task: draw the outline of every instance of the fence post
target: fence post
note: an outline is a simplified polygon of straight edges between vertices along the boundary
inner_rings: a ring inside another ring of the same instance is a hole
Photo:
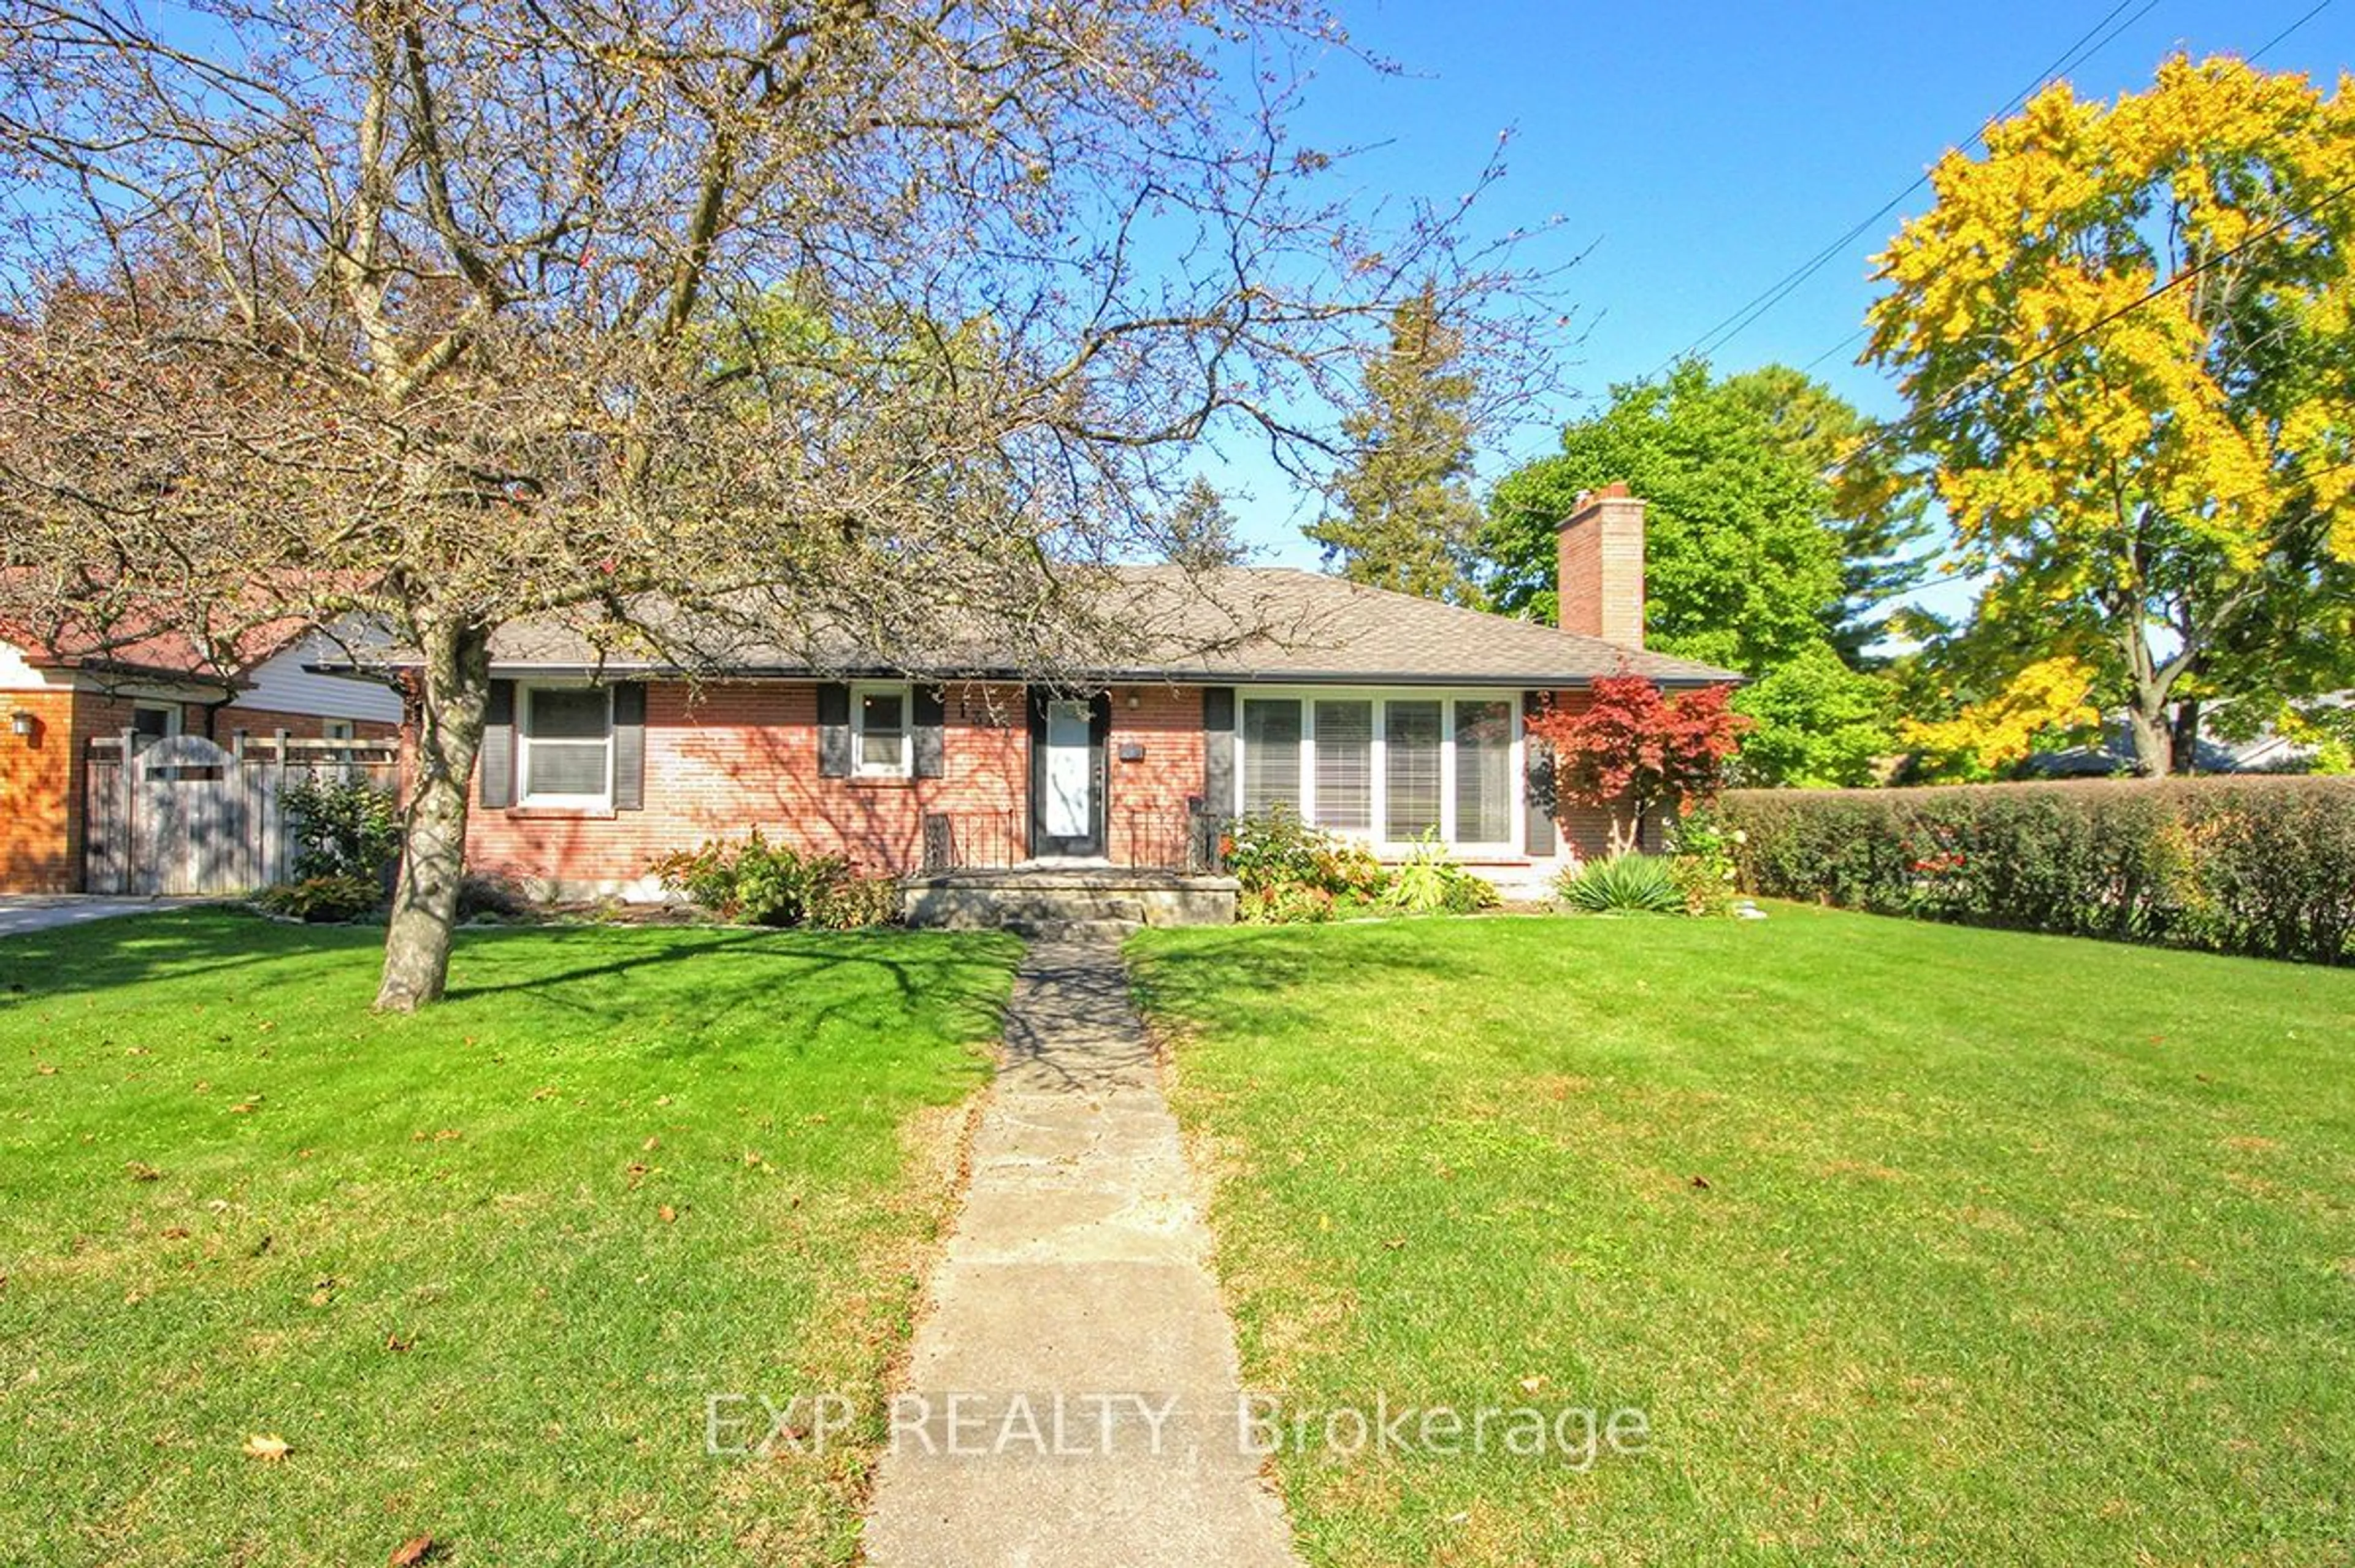
[[[232,762],[227,771],[229,805],[238,827],[235,878],[245,891],[251,891],[258,886],[259,871],[258,842],[254,827],[256,816],[254,792],[246,772],[246,752],[250,731],[242,727],[232,728],[229,748]]]
[[[291,730],[282,727],[272,733],[276,751],[273,784],[267,807],[267,847],[276,864],[267,880],[272,883],[291,880],[291,858],[288,853],[288,827],[283,798],[285,791],[292,736]]]
[[[141,891],[133,885],[133,868],[142,863],[138,851],[139,825],[136,807],[138,792],[135,780],[136,730],[127,727],[118,733],[121,758],[117,784],[121,831],[118,837],[121,848],[121,863],[115,868],[114,887],[109,891],[128,894]]]

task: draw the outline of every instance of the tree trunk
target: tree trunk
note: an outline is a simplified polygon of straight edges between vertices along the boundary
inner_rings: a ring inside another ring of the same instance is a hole
[[[2187,774],[2194,773],[2197,768],[2198,741],[2201,717],[2200,703],[2195,698],[2177,703],[2170,729],[2171,764],[2175,772]]]
[[[485,723],[489,685],[488,627],[470,625],[434,628],[425,636],[424,660],[414,693],[415,754],[404,824],[403,854],[389,926],[377,1008],[406,1013],[443,995],[461,882],[472,780]]]
[[[2172,770],[2171,733],[2162,711],[2137,701],[2128,706],[2127,718],[2136,754],[2137,773],[2150,777],[2164,776]]]

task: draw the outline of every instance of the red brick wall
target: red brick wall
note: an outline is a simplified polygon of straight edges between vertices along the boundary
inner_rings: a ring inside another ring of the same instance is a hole
[[[1199,686],[1148,685],[1114,688],[1110,695],[1108,822],[1110,858],[1117,864],[1167,865],[1179,862],[1184,852],[1188,798],[1200,795],[1204,783],[1205,748],[1201,731],[1202,694]],[[1141,758],[1124,762],[1120,753],[1124,743],[1143,748]]]
[[[74,724],[75,694],[69,691],[0,691],[0,891],[69,891],[79,886],[79,741]],[[8,726],[7,715],[19,710],[33,714],[36,732],[28,739],[18,738]]]
[[[133,698],[47,688],[37,691],[0,691],[0,891],[70,892],[82,887],[87,747],[92,738],[117,735],[131,723]],[[18,739],[8,726],[7,715],[20,709],[35,714],[37,732],[29,741]],[[181,704],[184,731],[198,732],[204,718],[201,704]],[[158,700],[142,699],[144,705],[162,705]]]
[[[221,709],[214,715],[210,738],[226,748],[236,731],[243,729],[253,741],[268,741],[282,728],[295,740],[324,740],[326,720],[321,716],[237,708]],[[354,739],[365,741],[384,741],[398,738],[399,725],[373,720],[356,720],[353,724]],[[190,709],[190,732],[197,732],[197,709]]]
[[[1610,847],[1610,814],[1603,809],[1565,804],[1557,810],[1557,830],[1563,850],[1574,850],[1581,859],[1595,859],[1608,854]],[[1556,710],[1573,713],[1582,711],[1592,702],[1592,692],[1582,690],[1560,690],[1551,694]],[[1656,822],[1646,827],[1645,848],[1658,848],[1660,826]]]
[[[955,686],[946,695],[945,775],[938,779],[867,780],[819,777],[815,686],[807,684],[740,682],[705,686],[657,683],[648,689],[644,810],[603,814],[474,807],[468,834],[468,861],[475,870],[578,882],[625,882],[644,876],[653,859],[712,839],[740,837],[757,827],[769,838],[808,849],[847,853],[871,870],[906,871],[920,864],[922,816],[937,811],[1021,827],[1027,799],[1028,732],[1020,688]]]
[[[475,807],[467,838],[470,866],[481,871],[572,882],[628,882],[664,854],[759,829],[769,838],[809,849],[849,854],[870,870],[906,873],[921,864],[922,817],[946,812],[977,856],[1001,845],[1012,859],[1027,855],[1029,758],[1027,707],[1022,688],[1008,685],[952,687],[945,699],[944,775],[935,780],[825,779],[818,774],[815,689],[812,684],[738,682],[703,688],[655,683],[648,694],[644,810],[605,814]],[[1161,864],[1182,848],[1188,797],[1200,793],[1203,765],[1199,688],[1141,685],[1111,693],[1108,817],[1113,859]],[[1142,758],[1118,760],[1124,741],[1142,746]]]

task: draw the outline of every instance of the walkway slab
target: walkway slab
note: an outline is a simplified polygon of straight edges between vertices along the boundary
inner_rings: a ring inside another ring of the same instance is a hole
[[[864,1534],[871,1568],[1155,1568],[1166,1564],[1296,1568],[1288,1524],[1236,1426],[1241,1385],[1232,1330],[1208,1265],[1209,1236],[1148,1040],[1130,1004],[1116,949],[1106,944],[1033,945],[1015,985],[1001,1072],[975,1136],[965,1206],[932,1284],[932,1308],[919,1327]]]
[[[0,936],[8,936],[78,924],[91,921],[155,912],[171,909],[198,907],[220,902],[218,899],[163,897],[139,898],[72,894],[0,894]]]

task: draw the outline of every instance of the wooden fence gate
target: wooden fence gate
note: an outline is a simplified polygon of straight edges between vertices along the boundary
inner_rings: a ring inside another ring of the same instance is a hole
[[[291,879],[297,848],[283,796],[288,785],[310,776],[364,777],[389,792],[397,784],[399,751],[393,741],[295,741],[283,734],[254,742],[240,732],[229,749],[195,735],[152,740],[128,733],[91,739],[86,754],[84,884],[89,892],[135,896],[228,894],[252,891]]]

